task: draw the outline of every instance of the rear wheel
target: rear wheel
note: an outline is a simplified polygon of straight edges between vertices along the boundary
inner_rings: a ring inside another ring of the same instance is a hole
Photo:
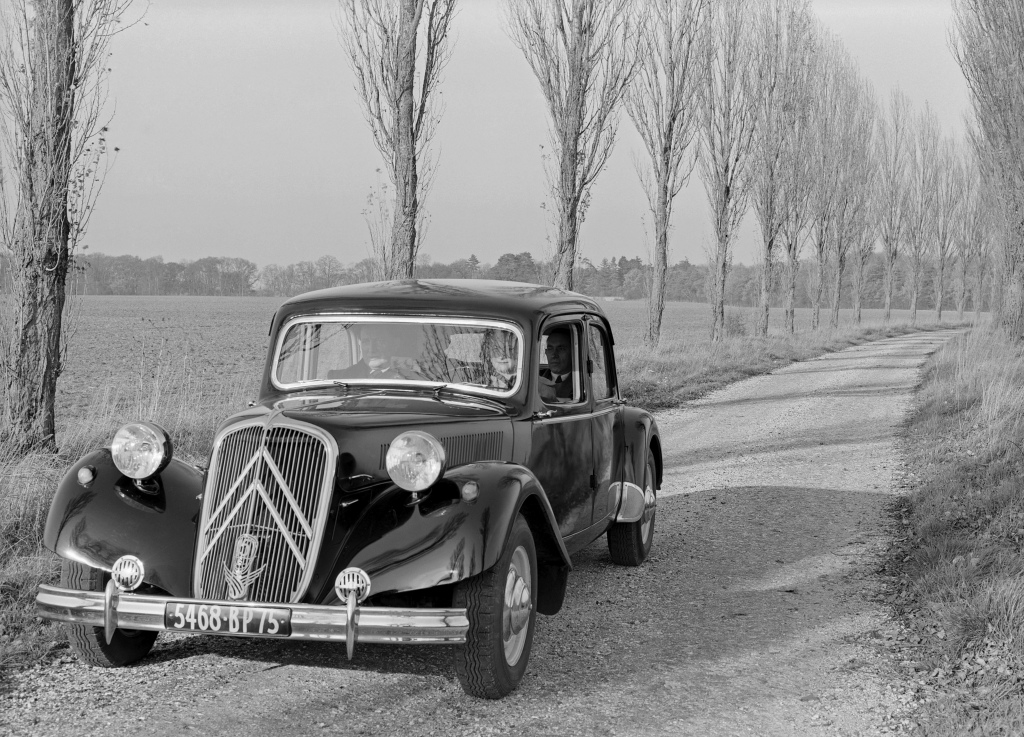
[[[77,624],[67,624],[69,644],[80,660],[90,665],[102,667],[118,667],[138,661],[147,655],[153,647],[158,633],[153,631],[116,629],[110,644],[106,639],[104,628]],[[110,573],[72,561],[62,560],[61,583],[62,588],[91,591],[104,591]]]
[[[648,556],[652,547],[656,507],[656,472],[653,459],[649,453],[646,461],[644,483],[645,507],[643,515],[639,520],[629,523],[616,523],[608,530],[608,542],[611,559],[615,564],[627,566],[639,566]]]
[[[453,605],[466,608],[469,624],[466,645],[456,650],[455,665],[463,689],[470,695],[493,699],[502,698],[516,688],[525,673],[531,649],[536,616],[534,588],[537,580],[536,550],[533,536],[526,521],[518,516],[498,563],[486,572],[457,584]]]

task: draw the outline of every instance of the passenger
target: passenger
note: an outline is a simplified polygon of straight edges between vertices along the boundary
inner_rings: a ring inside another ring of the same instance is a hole
[[[484,383],[490,388],[506,391],[514,387],[518,378],[518,338],[512,333],[505,330],[488,330],[484,338],[483,345]]]

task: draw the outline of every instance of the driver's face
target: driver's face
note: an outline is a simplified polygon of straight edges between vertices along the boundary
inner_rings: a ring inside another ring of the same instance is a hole
[[[545,351],[549,367],[554,374],[564,374],[571,371],[572,359],[572,348],[571,341],[568,335],[560,332],[548,335]]]
[[[367,327],[360,336],[360,344],[364,361],[369,365],[371,369],[378,370],[389,365],[392,359],[391,338],[386,328],[376,327]]]

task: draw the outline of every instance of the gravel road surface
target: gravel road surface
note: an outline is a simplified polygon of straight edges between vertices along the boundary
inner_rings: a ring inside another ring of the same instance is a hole
[[[888,617],[878,565],[888,539],[887,503],[899,492],[900,464],[895,437],[907,414],[927,356],[954,334],[948,331],[912,335],[865,344],[732,385],[684,408],[659,414],[667,469],[658,509],[653,557],[639,570],[612,567],[603,540],[578,554],[563,612],[539,619],[530,667],[520,689],[500,703],[465,697],[452,671],[450,647],[358,646],[354,661],[345,660],[345,647],[180,635],[162,638],[151,655],[134,667],[108,671],[81,666],[67,650],[55,649],[53,661],[7,679],[0,694],[0,733],[24,735],[473,735],[869,735],[904,732],[913,719],[914,697],[896,647],[897,625]]]

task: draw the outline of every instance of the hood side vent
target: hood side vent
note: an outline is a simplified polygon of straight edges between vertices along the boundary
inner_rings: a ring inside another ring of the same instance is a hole
[[[502,431],[437,438],[445,450],[447,467],[453,467],[473,462],[487,460],[497,460],[501,458],[502,440]],[[386,457],[390,444],[381,444],[379,464],[380,469],[386,469]]]

